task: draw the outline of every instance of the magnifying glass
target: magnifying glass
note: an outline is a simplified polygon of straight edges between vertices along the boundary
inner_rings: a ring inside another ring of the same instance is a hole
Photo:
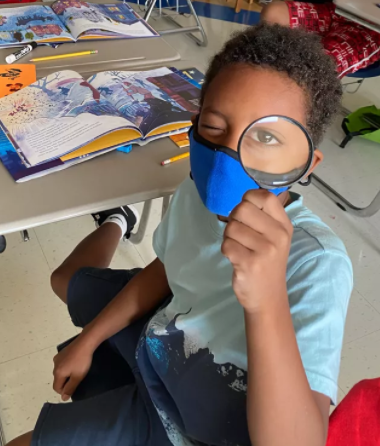
[[[240,162],[246,172],[261,188],[269,189],[288,187],[299,181],[306,175],[312,164],[314,155],[314,146],[311,137],[305,128],[297,121],[285,116],[268,116],[257,120],[246,128],[240,138],[238,145],[238,154]]]

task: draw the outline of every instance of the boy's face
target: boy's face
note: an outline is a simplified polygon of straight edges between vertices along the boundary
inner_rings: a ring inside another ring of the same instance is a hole
[[[198,124],[198,133],[210,142],[237,150],[239,139],[246,128],[254,121],[266,116],[280,115],[292,118],[306,127],[306,112],[305,95],[302,89],[286,75],[270,70],[241,64],[225,68],[212,81],[205,96]],[[294,151],[290,154],[295,160],[289,160],[289,155],[283,160],[284,164],[291,163],[297,166],[298,157],[305,155]],[[322,154],[315,149],[313,169],[322,158]]]

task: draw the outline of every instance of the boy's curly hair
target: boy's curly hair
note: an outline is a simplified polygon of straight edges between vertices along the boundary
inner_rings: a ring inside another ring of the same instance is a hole
[[[342,95],[342,88],[338,77],[333,59],[325,53],[318,36],[299,29],[292,29],[278,25],[261,24],[237,33],[227,42],[222,50],[213,58],[207,71],[202,89],[201,98],[201,104],[209,85],[219,72],[226,67],[235,64],[245,64],[284,73],[305,91],[307,109],[307,128],[315,144],[319,144],[327,128],[330,124],[339,107]]]

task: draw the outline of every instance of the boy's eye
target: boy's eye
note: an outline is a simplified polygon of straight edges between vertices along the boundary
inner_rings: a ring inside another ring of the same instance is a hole
[[[254,140],[267,145],[274,145],[279,143],[278,139],[271,133],[267,131],[263,130],[257,130],[254,132],[252,132],[252,137]]]
[[[210,130],[218,131],[223,130],[217,127],[205,124],[202,124],[201,127],[205,129]]]

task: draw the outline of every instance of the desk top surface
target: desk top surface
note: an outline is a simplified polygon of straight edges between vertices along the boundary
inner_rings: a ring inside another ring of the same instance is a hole
[[[164,167],[160,165],[161,161],[186,151],[177,147],[168,137],[150,143],[141,147],[135,146],[130,154],[114,151],[65,170],[23,183],[16,183],[0,162],[0,234],[5,234],[107,209],[152,199],[171,194],[189,173],[189,160],[179,161]],[[190,62],[181,62],[174,65],[180,68],[186,68],[194,65]],[[204,70],[203,66],[198,66],[199,70]]]
[[[344,11],[354,15],[360,18],[376,24],[376,25],[380,25],[380,9],[376,4],[380,4],[380,0],[334,0],[334,2],[338,7]]]
[[[69,68],[78,72],[84,76],[89,76],[97,72],[108,70],[114,70],[141,69],[155,65],[166,65],[171,62],[180,60],[180,56],[176,50],[171,46],[161,37],[154,37],[150,38],[84,41],[73,43],[65,43],[54,49],[49,46],[40,46],[34,50],[28,55],[20,59],[18,63],[26,63],[33,58],[77,52],[89,50],[98,50],[98,54],[94,54],[90,56],[77,57],[73,58],[40,62],[36,62],[37,73],[37,77],[40,78],[57,71]],[[5,63],[5,57],[16,50],[13,48],[4,48],[0,50],[0,63]],[[116,0],[92,0],[93,3],[114,3]],[[2,7],[15,7],[26,4],[11,5],[6,4]],[[33,5],[43,4],[48,5],[51,3],[33,3]]]

